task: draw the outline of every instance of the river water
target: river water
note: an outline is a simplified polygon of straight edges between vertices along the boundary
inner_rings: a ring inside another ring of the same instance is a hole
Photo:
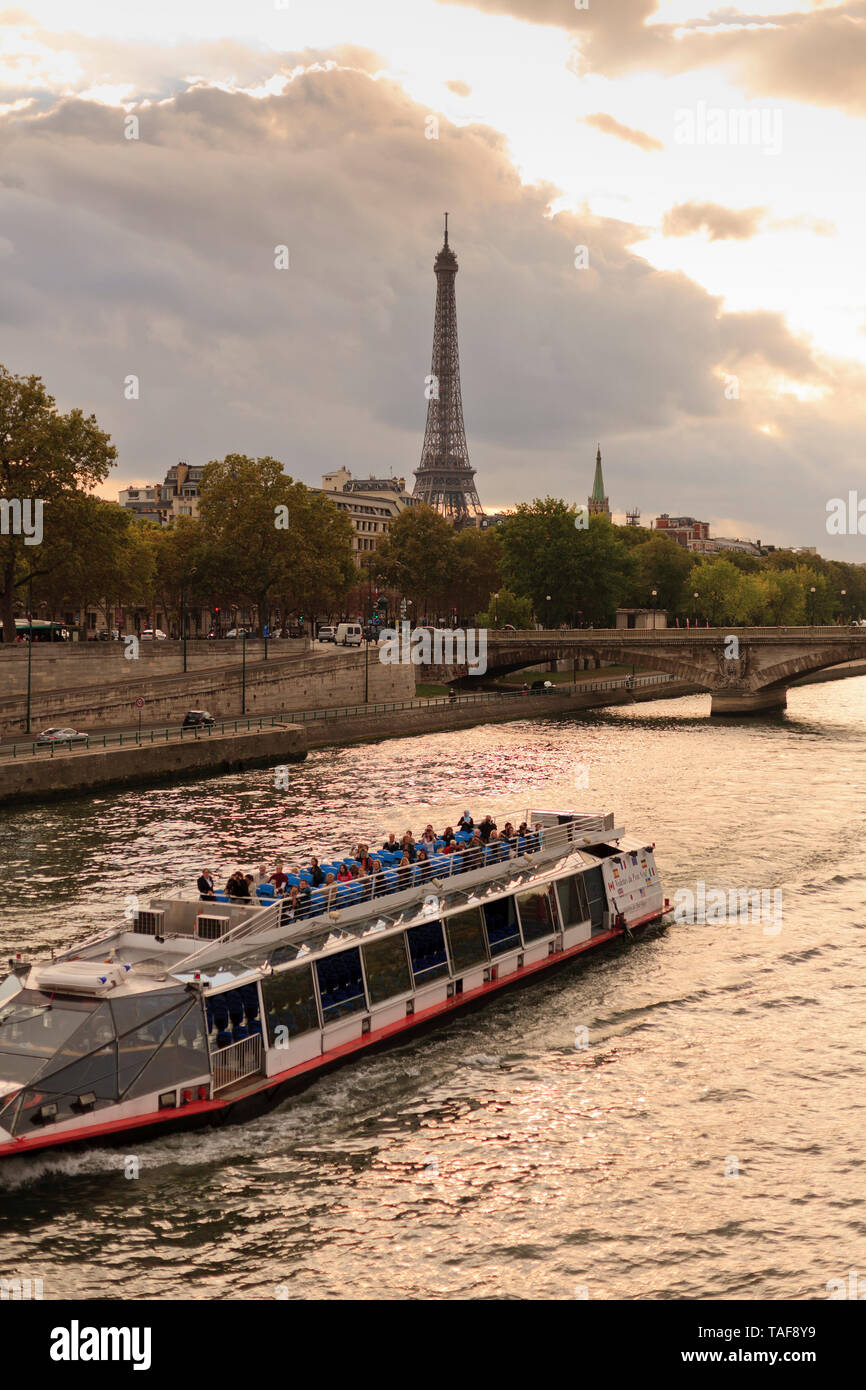
[[[826,1298],[828,1281],[866,1268],[864,1187],[866,679],[854,679],[791,691],[787,715],[773,720],[710,721],[707,697],[640,705],[563,720],[513,723],[315,753],[290,771],[288,792],[266,770],[0,815],[0,950],[45,950],[114,922],[129,896],[195,877],[203,863],[225,876],[236,864],[348,847],[354,839],[456,820],[464,806],[505,819],[534,806],[617,811],[617,822],[653,841],[666,892],[743,888],[781,892],[782,922],[674,925],[571,966],[396,1050],[349,1065],[258,1122],[139,1144],[139,1177],[127,1178],[121,1149],[4,1162],[0,1175],[0,1273],[43,1278],[44,1298],[294,1299],[304,1297],[773,1299]]]

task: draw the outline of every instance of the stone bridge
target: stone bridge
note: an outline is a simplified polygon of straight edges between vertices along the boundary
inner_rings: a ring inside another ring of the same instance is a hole
[[[673,678],[702,687],[712,694],[712,714],[736,714],[785,709],[787,687],[801,676],[852,660],[866,658],[866,629],[834,626],[750,627],[671,629],[580,629],[508,632],[490,629],[487,634],[487,677],[494,677],[547,661],[591,655],[615,663],[669,673]],[[428,667],[431,677],[448,683],[468,676],[465,664]]]

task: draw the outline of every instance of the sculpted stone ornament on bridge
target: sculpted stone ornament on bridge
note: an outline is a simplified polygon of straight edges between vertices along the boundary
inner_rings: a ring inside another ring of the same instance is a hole
[[[717,658],[719,670],[719,684],[724,687],[747,687],[750,665],[750,648],[746,647],[738,657],[731,657],[727,655],[727,643],[717,652]]]

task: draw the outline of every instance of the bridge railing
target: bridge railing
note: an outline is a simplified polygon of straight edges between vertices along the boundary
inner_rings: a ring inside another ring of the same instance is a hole
[[[639,645],[646,642],[693,644],[697,642],[718,643],[733,633],[742,639],[780,640],[805,639],[842,643],[861,642],[866,646],[866,629],[854,625],[794,626],[782,627],[729,625],[725,627],[677,627],[634,629],[579,628],[505,631],[494,629],[487,629],[488,649],[491,644],[507,646],[518,644],[547,645],[560,642],[590,645],[594,642],[612,642]]]

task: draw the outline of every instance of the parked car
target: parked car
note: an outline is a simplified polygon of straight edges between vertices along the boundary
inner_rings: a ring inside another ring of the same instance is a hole
[[[158,641],[167,640],[167,634],[162,630],[157,628],[153,629],[148,628],[141,631],[140,636],[140,640],[156,640]]]
[[[200,710],[188,710],[183,718],[182,728],[193,727],[215,727],[215,720],[209,712]]]
[[[331,625],[321,625],[318,630],[317,635],[318,640],[324,642],[336,642],[336,629]]]
[[[236,639],[245,635],[250,637],[251,633],[250,629],[242,627],[233,627],[225,632],[224,636],[228,639]]]
[[[360,623],[340,623],[337,628],[335,642],[344,646],[361,646],[362,638],[362,628]]]
[[[69,727],[52,727],[41,732],[35,740],[36,745],[47,746],[59,743],[82,743],[89,746],[89,735]]]

